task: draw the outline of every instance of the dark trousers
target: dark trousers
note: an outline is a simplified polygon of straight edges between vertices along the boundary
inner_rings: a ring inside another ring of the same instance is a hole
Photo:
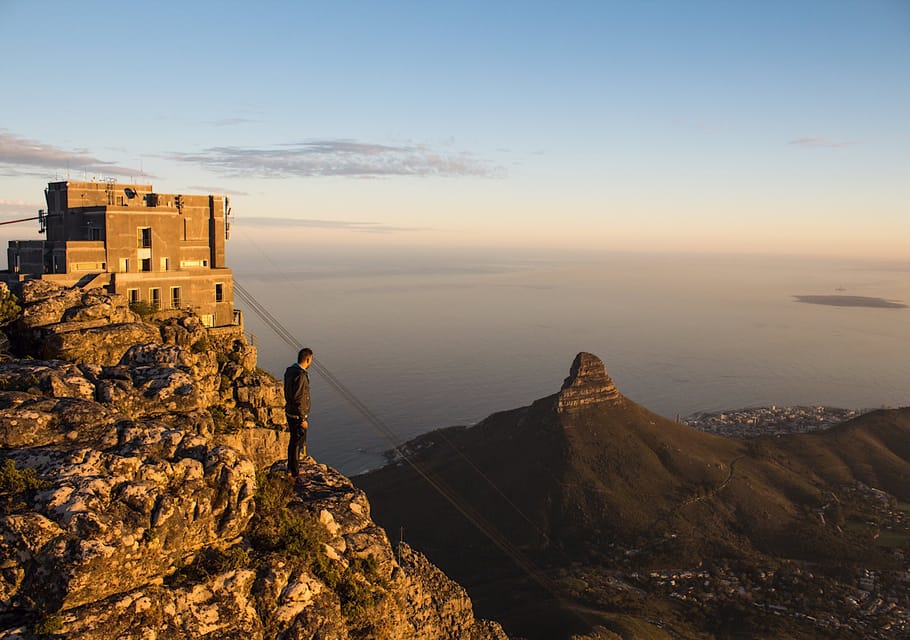
[[[307,430],[302,427],[302,417],[287,415],[287,419],[289,428],[290,436],[288,448],[288,456],[287,469],[290,474],[295,476],[299,475],[299,467],[298,460],[301,447],[306,446]]]

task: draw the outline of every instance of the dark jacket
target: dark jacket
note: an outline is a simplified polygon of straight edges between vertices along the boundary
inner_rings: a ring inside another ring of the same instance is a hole
[[[307,371],[295,363],[286,369],[284,376],[284,380],[285,410],[287,414],[299,416],[305,420],[310,410],[310,393],[309,380]]]

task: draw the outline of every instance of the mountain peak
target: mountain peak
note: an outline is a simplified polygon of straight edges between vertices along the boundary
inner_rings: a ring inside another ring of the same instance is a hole
[[[622,397],[611,378],[607,375],[603,361],[595,355],[585,352],[581,352],[576,355],[568,376],[563,383],[558,399],[558,406],[560,411],[567,411],[595,404],[608,403],[614,403]]]

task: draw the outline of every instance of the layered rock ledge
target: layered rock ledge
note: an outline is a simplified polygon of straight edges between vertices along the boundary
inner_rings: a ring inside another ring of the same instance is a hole
[[[558,407],[560,411],[570,411],[597,404],[610,404],[619,402],[622,397],[611,378],[607,375],[603,361],[592,353],[582,352],[575,356],[569,375],[564,382],[558,396]]]
[[[280,383],[256,368],[255,351],[238,331],[209,331],[193,316],[176,317],[152,324],[134,316],[122,298],[98,291],[61,290],[41,282],[24,284],[18,296],[24,311],[8,330],[13,355],[0,356],[0,639],[74,637],[96,640],[112,638],[265,638],[344,640],[359,638],[505,640],[498,624],[475,620],[468,595],[417,552],[400,543],[396,554],[383,531],[371,520],[368,500],[342,474],[310,460],[303,467],[303,477],[293,485],[284,476],[282,459],[286,448]]]

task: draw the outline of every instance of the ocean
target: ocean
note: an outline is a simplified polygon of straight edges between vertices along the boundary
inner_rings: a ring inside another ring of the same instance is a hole
[[[473,424],[493,412],[514,408],[558,391],[577,352],[588,351],[600,356],[620,390],[631,399],[670,419],[696,412],[769,405],[822,405],[852,408],[910,405],[910,309],[898,307],[838,306],[800,302],[796,296],[837,303],[841,295],[910,303],[910,264],[842,259],[713,255],[656,255],[597,252],[547,252],[337,248],[265,244],[254,235],[242,235],[229,245],[236,280],[249,291],[340,380],[403,441],[438,427]],[[313,372],[310,454],[350,475],[381,465],[391,444]],[[244,322],[259,349],[259,366],[279,377],[296,354],[247,309]]]

